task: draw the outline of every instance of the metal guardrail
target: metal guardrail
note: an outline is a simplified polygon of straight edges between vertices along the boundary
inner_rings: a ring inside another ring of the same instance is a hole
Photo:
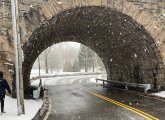
[[[120,85],[125,86],[126,90],[127,89],[130,87],[136,88],[143,89],[145,93],[150,89],[151,89],[151,85],[149,84],[143,84],[135,83],[123,82],[111,80],[97,79],[96,77],[96,82],[101,81],[103,82],[103,87],[105,87],[105,82],[118,86]]]

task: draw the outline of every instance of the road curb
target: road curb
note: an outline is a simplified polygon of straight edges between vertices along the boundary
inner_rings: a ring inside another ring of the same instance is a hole
[[[44,92],[44,96],[43,100],[44,100],[42,107],[40,108],[35,116],[32,120],[46,120],[45,117],[48,116],[48,113],[50,109],[50,100],[48,96],[48,90],[45,90]]]
[[[47,120],[50,114],[51,106],[51,99],[49,97],[49,105],[48,110],[43,119],[43,120]]]

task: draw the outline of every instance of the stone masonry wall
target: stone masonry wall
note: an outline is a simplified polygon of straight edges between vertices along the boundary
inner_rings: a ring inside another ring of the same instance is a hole
[[[110,7],[130,16],[145,27],[146,29],[152,36],[155,40],[156,44],[159,49],[163,59],[164,62],[165,60],[165,51],[164,53],[165,47],[165,1],[163,0],[18,0],[19,4],[20,22],[21,33],[22,39],[22,44],[24,44],[28,39],[36,27],[38,26],[45,21],[51,18],[62,11],[79,6],[106,6]],[[10,82],[10,84],[12,79],[11,77],[13,68],[14,60],[14,47],[12,33],[12,26],[11,7],[10,0],[0,0],[0,70],[4,71],[5,75]]]

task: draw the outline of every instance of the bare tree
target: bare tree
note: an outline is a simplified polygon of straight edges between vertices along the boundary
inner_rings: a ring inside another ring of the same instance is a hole
[[[43,53],[41,53],[40,57],[41,67],[43,67],[45,72],[48,73],[50,72],[53,73],[53,70],[60,72],[62,70],[63,72],[66,63],[70,63],[72,66],[72,67],[76,67],[72,65],[74,65],[75,59],[77,59],[77,56],[79,52],[80,47],[79,45],[81,44],[70,42],[64,42],[66,43],[62,43],[56,44],[50,48],[46,49]],[[37,68],[38,68],[38,64],[36,62],[34,65],[34,69]]]
[[[50,47],[44,51],[45,64],[45,71],[47,75],[48,73],[48,56],[50,52],[51,47]]]

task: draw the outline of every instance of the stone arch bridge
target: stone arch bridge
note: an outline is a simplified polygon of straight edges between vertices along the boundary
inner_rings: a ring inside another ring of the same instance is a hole
[[[24,53],[23,72],[24,88],[28,89],[30,78],[30,74],[33,64],[38,56],[47,48],[52,45],[60,42],[71,41],[78,42],[87,46],[94,50],[100,57],[105,65],[108,76],[108,79],[116,80],[139,83],[150,83],[154,89],[165,85],[165,73],[164,69],[165,51],[164,53],[165,32],[163,12],[164,8],[160,8],[159,14],[152,14],[147,11],[150,5],[152,6],[165,5],[165,3],[160,1],[150,4],[144,0],[146,2],[136,2],[136,0],[88,0],[48,0],[44,1],[38,0],[38,3],[34,3],[34,5],[28,4],[20,4],[20,23],[22,42],[22,46]],[[5,28],[2,35],[6,37],[11,45],[12,46],[11,28],[9,24],[7,30]],[[9,56],[14,60],[13,55]],[[158,11],[158,8],[154,9]],[[12,47],[8,47],[12,50]],[[157,17],[153,16],[157,15]]]

